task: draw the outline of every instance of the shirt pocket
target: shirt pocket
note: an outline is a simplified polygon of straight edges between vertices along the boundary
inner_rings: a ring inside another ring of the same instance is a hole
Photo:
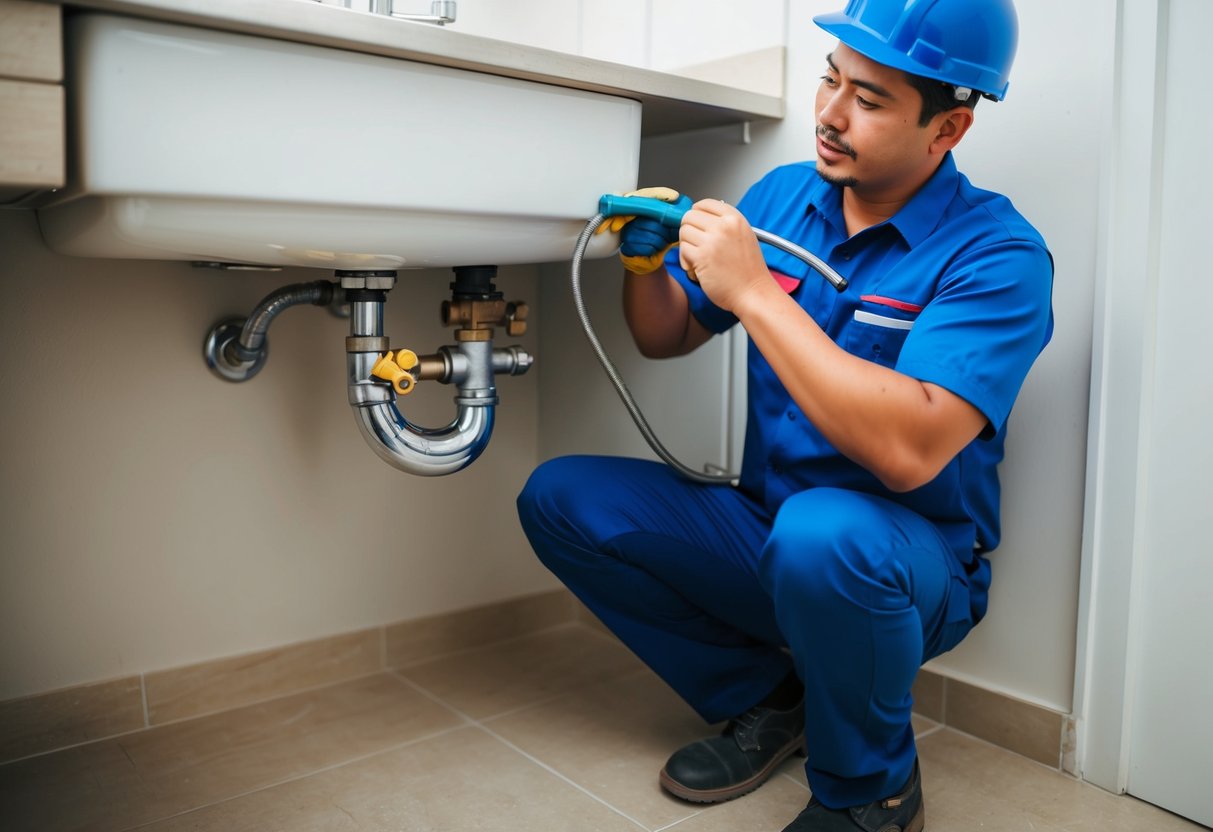
[[[889,315],[885,310],[877,311],[861,308],[855,310],[845,332],[842,346],[848,352],[859,357],[890,368],[895,366],[903,346],[913,326],[916,313],[898,310]]]

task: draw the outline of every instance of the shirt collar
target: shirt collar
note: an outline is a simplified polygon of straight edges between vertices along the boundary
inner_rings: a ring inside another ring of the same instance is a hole
[[[914,247],[927,238],[939,224],[947,207],[955,196],[959,185],[959,174],[952,154],[949,150],[934,174],[912,198],[888,221],[898,229],[909,246]]]
[[[901,235],[911,248],[925,240],[938,225],[948,205],[956,193],[959,181],[959,174],[952,154],[949,150],[934,174],[912,198],[895,215],[882,225],[892,225]],[[810,190],[807,211],[820,213],[838,232],[843,238],[847,237],[845,220],[842,214],[842,189],[829,183],[823,179],[819,179],[815,187]]]

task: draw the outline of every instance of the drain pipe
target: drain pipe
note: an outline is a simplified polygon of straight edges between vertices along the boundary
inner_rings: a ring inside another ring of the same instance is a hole
[[[383,328],[383,309],[387,293],[397,280],[394,272],[337,272],[351,310],[350,335],[347,339],[348,399],[363,437],[382,460],[407,473],[432,477],[453,473],[472,463],[486,447],[492,433],[497,396],[494,374],[521,375],[533,363],[530,355],[518,347],[492,348],[493,325],[505,325],[512,336],[525,332],[526,305],[505,303],[490,282],[496,267],[463,267],[455,269],[452,300],[443,304],[444,323],[457,326],[455,347],[443,347],[435,354],[418,357],[409,350],[392,351]],[[417,381],[430,379],[457,385],[457,414],[451,423],[439,429],[412,425],[397,409],[395,397],[413,392]]]
[[[279,288],[262,299],[246,319],[228,318],[216,324],[208,334],[204,344],[204,355],[208,368],[217,375],[229,381],[245,381],[257,374],[264,365],[268,354],[267,333],[272,321],[287,308],[303,304],[327,306],[334,300],[334,284],[328,281],[317,281],[310,283],[293,284]]]

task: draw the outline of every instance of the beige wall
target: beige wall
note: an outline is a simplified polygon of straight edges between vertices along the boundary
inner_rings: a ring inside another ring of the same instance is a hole
[[[201,357],[201,341],[213,321],[228,314],[245,315],[264,294],[285,283],[332,278],[326,272],[226,273],[178,263],[87,260],[57,256],[42,245],[32,211],[0,210],[0,379],[0,693],[0,699],[131,673],[147,671],[487,603],[557,586],[533,558],[516,522],[513,500],[537,458],[537,374],[503,380],[496,436],[480,462],[446,479],[420,479],[396,471],[376,458],[359,435],[346,403],[343,341],[348,324],[315,307],[289,309],[273,324],[269,363],[255,379],[237,386],[210,375]],[[453,340],[437,321],[450,272],[407,273],[388,299],[386,328],[393,341],[424,353]],[[422,424],[444,423],[453,412],[451,388],[433,385],[406,399],[405,415]],[[507,296],[537,301],[535,268],[511,267],[497,281]],[[534,350],[530,334],[520,342]]]

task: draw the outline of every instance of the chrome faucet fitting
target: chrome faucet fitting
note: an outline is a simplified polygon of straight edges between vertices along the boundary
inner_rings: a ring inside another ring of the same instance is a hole
[[[441,26],[455,22],[456,18],[457,4],[455,0],[432,0],[430,14],[409,14],[395,11],[395,0],[370,0],[370,12],[400,19],[433,24]]]

